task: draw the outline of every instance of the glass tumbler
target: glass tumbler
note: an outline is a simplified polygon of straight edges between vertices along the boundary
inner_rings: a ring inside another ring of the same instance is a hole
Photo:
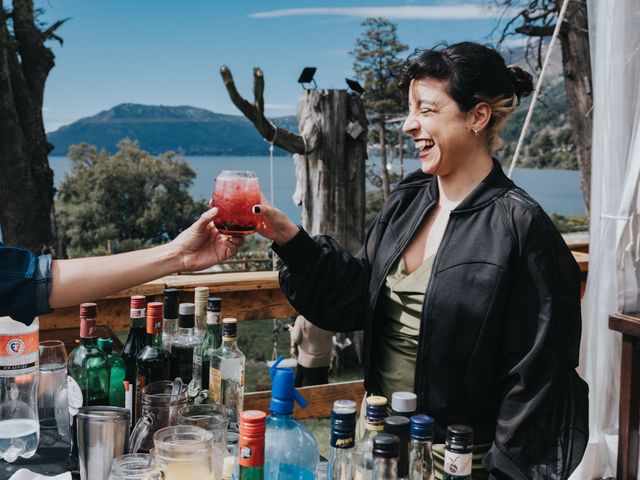
[[[225,234],[239,236],[250,235],[256,231],[258,223],[258,218],[252,211],[253,205],[261,203],[261,194],[258,179],[254,171],[242,171],[222,170],[216,178],[213,196],[213,206],[219,209],[214,221],[219,231]]]
[[[67,355],[64,343],[58,339],[39,342],[39,372],[38,395],[38,412],[41,430],[45,433],[50,434],[47,430],[56,431],[63,441],[68,441],[70,425],[67,396]]]

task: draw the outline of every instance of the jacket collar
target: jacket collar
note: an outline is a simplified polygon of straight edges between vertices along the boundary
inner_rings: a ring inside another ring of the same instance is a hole
[[[507,189],[514,188],[514,183],[506,176],[499,162],[494,157],[493,162],[493,167],[491,171],[480,183],[451,213],[460,213],[472,211],[483,207],[488,203],[492,202],[497,198],[503,195]],[[429,192],[429,196],[436,201],[439,195],[438,186],[435,176],[428,175],[430,181],[428,186]]]

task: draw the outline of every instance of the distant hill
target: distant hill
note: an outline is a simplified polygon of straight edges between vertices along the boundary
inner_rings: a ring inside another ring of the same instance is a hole
[[[235,155],[244,156],[268,154],[268,146],[258,133],[253,125],[244,116],[219,114],[204,109],[188,106],[154,106],[134,104],[121,104],[94,116],[81,119],[48,134],[48,139],[55,147],[50,155],[66,155],[70,145],[86,142],[114,154],[117,145],[124,137],[137,140],[142,148],[152,154],[159,154],[169,150],[180,151],[187,155]],[[295,115],[273,119],[275,124],[291,131],[297,131]],[[287,153],[277,148],[276,153],[282,155]]]

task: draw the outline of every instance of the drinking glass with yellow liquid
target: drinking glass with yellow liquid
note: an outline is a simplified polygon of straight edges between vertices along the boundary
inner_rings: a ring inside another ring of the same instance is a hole
[[[158,466],[163,470],[165,480],[182,480],[186,479],[215,480],[213,461],[213,451],[212,446],[213,434],[199,427],[191,426],[173,426],[158,430],[153,436],[154,446],[151,455],[153,464]]]

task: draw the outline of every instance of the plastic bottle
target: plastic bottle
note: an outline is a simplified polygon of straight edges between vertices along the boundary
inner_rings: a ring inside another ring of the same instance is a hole
[[[281,356],[271,369],[272,387],[272,394],[270,406],[271,413],[267,420],[265,462],[265,480],[314,480],[319,456],[318,446],[312,434],[302,425],[292,418],[295,400],[302,408],[306,408],[307,403],[294,387],[294,369],[276,367],[284,357]]]
[[[8,317],[0,317],[0,458],[8,462],[14,462],[18,457],[29,458],[35,454],[38,445],[40,429],[37,408],[38,366],[39,322],[37,317],[27,326]]]

